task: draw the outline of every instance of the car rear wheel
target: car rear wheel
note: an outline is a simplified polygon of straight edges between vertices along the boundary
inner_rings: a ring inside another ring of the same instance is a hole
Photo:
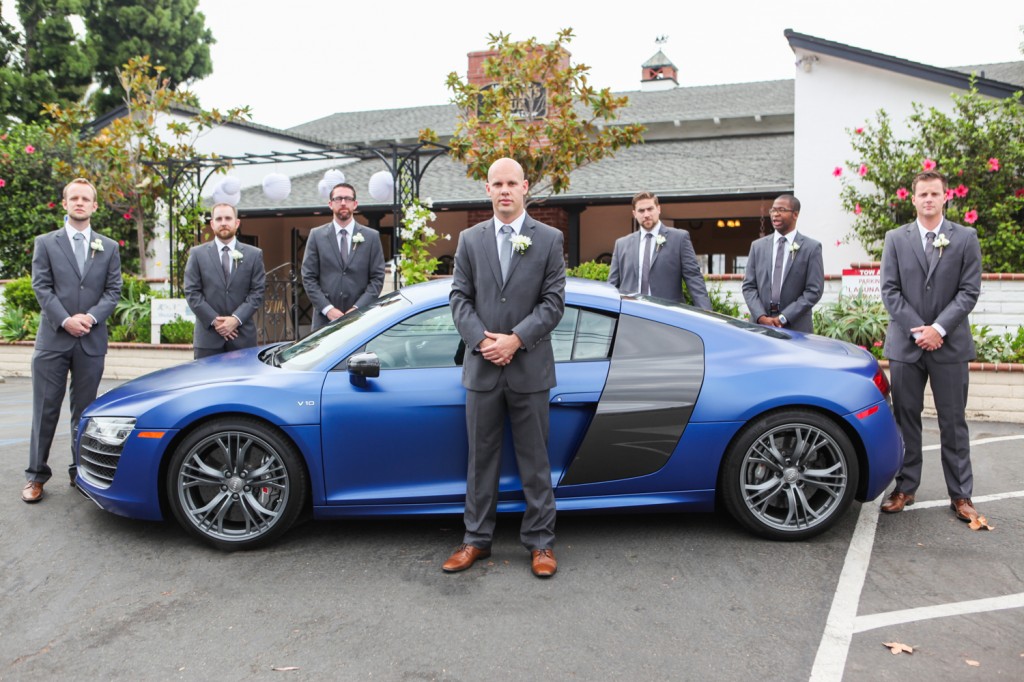
[[[726,455],[719,486],[725,507],[736,520],[753,532],[769,539],[786,540],[806,539],[824,532],[838,520],[851,504],[857,487],[859,468],[855,450],[849,438],[835,423],[818,413],[801,410],[790,410],[772,413],[745,426]]]
[[[167,496],[174,515],[187,532],[223,550],[250,549],[267,544],[281,535],[294,523],[305,503],[308,486],[308,476],[303,463],[293,444],[271,428],[256,420],[241,418],[215,420],[202,426],[183,440],[171,459],[166,480]]]

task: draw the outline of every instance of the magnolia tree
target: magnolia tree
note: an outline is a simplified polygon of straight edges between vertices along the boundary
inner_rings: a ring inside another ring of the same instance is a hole
[[[447,85],[460,112],[455,134],[448,143],[451,157],[467,164],[467,177],[486,181],[488,167],[497,158],[508,156],[520,161],[531,184],[530,193],[533,198],[566,191],[570,185],[570,173],[574,170],[613,155],[618,149],[642,142],[642,125],[614,125],[618,110],[628,105],[628,98],[615,96],[606,88],[599,91],[588,82],[589,66],[569,63],[567,45],[574,37],[571,29],[560,30],[554,42],[543,44],[533,38],[516,42],[504,34],[490,35],[488,45],[496,54],[483,61],[486,84],[477,86],[453,72],[448,76]],[[437,134],[429,129],[420,132],[423,140],[436,141]]]
[[[853,234],[873,257],[880,258],[885,232],[915,219],[915,211],[911,201],[913,175],[923,170],[938,170],[949,178],[946,215],[949,219],[977,228],[986,272],[1024,272],[1024,109],[1021,105],[1021,93],[1001,101],[983,97],[973,87],[966,95],[953,94],[953,114],[914,104],[914,113],[908,118],[909,135],[902,139],[893,132],[890,117],[880,109],[874,121],[848,131],[856,158],[833,170],[842,185],[841,197],[844,208],[854,214]]]

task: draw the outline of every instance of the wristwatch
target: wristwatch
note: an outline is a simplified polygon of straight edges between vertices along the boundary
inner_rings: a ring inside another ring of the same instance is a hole
[[[785,315],[781,314],[777,317],[783,326],[784,324],[784,326],[788,324],[788,321]]]

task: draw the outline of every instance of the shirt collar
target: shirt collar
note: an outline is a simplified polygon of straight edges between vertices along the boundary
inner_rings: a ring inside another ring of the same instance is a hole
[[[232,238],[231,242],[225,243],[217,239],[217,248],[218,252],[222,251],[224,246],[228,246],[229,250],[233,251],[237,250],[237,238]]]
[[[524,210],[516,219],[509,223],[504,223],[495,215],[493,219],[496,233],[497,235],[502,225],[507,224],[512,227],[514,234],[519,235],[525,220],[526,214]]]
[[[650,232],[654,237],[656,239],[660,233],[663,224],[659,221],[653,228],[651,228]],[[641,227],[640,232],[642,238],[647,232],[645,229]]]
[[[355,230],[356,224],[353,217],[348,223],[343,226],[338,223],[336,219],[332,221],[335,229],[335,236],[339,236],[341,229],[346,229],[350,235],[354,234]]]
[[[942,226],[941,221],[938,226],[933,230],[929,230],[922,225],[919,219],[916,222],[916,223],[919,230],[919,234],[922,241],[926,239],[926,235],[930,232],[934,232],[937,236]]]
[[[74,241],[74,235],[79,234],[80,232],[66,223],[64,226],[66,234],[73,245]],[[87,245],[91,242],[92,235],[91,230],[91,226],[88,226],[80,233],[83,234]]]

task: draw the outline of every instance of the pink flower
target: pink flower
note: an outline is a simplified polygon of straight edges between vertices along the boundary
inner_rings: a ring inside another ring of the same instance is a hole
[[[861,164],[858,169],[858,174],[862,177],[866,176],[868,172],[868,168],[865,164]]]
[[[855,211],[854,209],[855,214],[860,215],[862,212],[862,208],[861,206],[858,202],[855,206]]]
[[[130,220],[132,219],[132,215],[130,212],[128,212],[122,215],[125,220]]]
[[[873,347],[879,348],[883,346],[883,342],[879,340],[880,341],[876,341],[873,343]]]
[[[125,242],[122,238],[122,240],[119,240],[118,242],[121,247],[125,246]]]
[[[977,211],[972,209],[964,215],[964,221],[968,224],[973,224],[977,221],[979,216]]]
[[[1000,170],[1000,163],[998,158],[993,157],[988,160],[988,170],[991,172],[995,172]]]
[[[0,188],[5,187],[6,185],[6,180],[2,178],[0,178]]]
[[[954,191],[952,188],[948,188],[946,192],[946,201],[947,201],[951,200],[954,196]]]
[[[31,145],[26,145],[24,149],[24,150],[27,154],[31,154],[35,152],[35,147]]]
[[[49,202],[47,206],[50,209],[54,209],[56,206],[55,202]]]
[[[924,171],[930,171],[936,168],[937,164],[934,160],[926,158],[922,163],[922,167]]]
[[[854,129],[856,134],[860,135],[864,133],[864,129],[863,127],[859,127]]]
[[[836,240],[835,245],[837,247],[841,246],[842,245],[842,241],[840,240]]]
[[[843,171],[842,167],[838,166],[836,166],[832,172],[833,176],[837,177],[841,176]]]
[[[957,197],[961,198],[965,197],[968,193],[968,189],[965,185],[961,184],[955,188],[954,193]]]
[[[1024,197],[1024,188],[1018,188],[1020,189],[1015,190],[1014,196],[1018,198],[1023,197]]]
[[[906,200],[909,195],[908,189],[901,187],[896,191],[896,195],[899,200]]]

